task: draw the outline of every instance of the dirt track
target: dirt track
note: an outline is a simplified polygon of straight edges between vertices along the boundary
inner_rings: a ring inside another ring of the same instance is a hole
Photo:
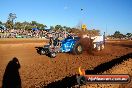
[[[93,54],[88,54],[88,52],[86,51],[82,53],[84,54],[78,55],[74,55],[66,53],[59,53],[56,58],[52,59],[47,56],[42,56],[38,54],[35,47],[42,47],[44,43],[45,44],[46,44],[45,41],[41,40],[30,40],[30,42],[27,40],[5,40],[7,41],[1,40],[0,43],[0,87],[2,84],[2,82],[5,69],[10,60],[12,60],[13,57],[17,57],[20,63],[21,67],[19,71],[23,88],[26,88],[38,86],[43,86],[44,84],[48,84],[55,81],[59,80],[67,76],[78,74],[78,67],[81,66],[86,69],[90,69],[93,68],[102,63],[107,62],[119,56],[125,55],[126,54],[132,52],[132,41],[111,42],[107,43],[106,42],[106,46],[104,50],[100,52],[95,52],[94,50]]]
[[[126,61],[125,61],[122,63],[113,67],[113,68],[109,70],[104,72],[103,74],[129,74],[131,78],[132,76],[132,58],[130,58]],[[94,83],[92,84],[93,83],[89,84],[91,83],[88,84],[87,82],[87,84],[80,87],[81,88],[132,88],[132,81],[128,82],[130,83],[126,83],[122,84],[124,83],[120,84],[119,83],[113,84],[104,84],[106,83],[102,84],[104,83],[100,84]]]

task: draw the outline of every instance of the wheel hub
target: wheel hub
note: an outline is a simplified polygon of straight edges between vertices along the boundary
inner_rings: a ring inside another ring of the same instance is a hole
[[[55,57],[56,56],[55,53],[52,53],[52,56]]]
[[[82,51],[82,47],[81,46],[77,46],[79,47],[77,48],[80,53]]]

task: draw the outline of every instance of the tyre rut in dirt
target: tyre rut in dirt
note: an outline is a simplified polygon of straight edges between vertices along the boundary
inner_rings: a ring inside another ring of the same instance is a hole
[[[78,55],[82,53],[83,52],[83,48],[81,44],[80,43],[76,43],[73,48],[73,49],[72,53],[76,55]]]

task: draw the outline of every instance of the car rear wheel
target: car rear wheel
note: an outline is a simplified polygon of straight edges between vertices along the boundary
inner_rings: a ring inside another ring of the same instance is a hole
[[[76,54],[77,55],[82,53],[83,52],[83,48],[81,44],[80,43],[76,43],[73,48],[73,54]]]

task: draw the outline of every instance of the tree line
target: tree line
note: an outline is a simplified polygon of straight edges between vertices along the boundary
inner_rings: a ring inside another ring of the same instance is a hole
[[[4,23],[0,21],[0,25],[4,25],[6,27],[4,28],[11,29],[21,29],[28,30],[32,30],[32,28],[36,28],[40,30],[45,30],[47,27],[47,25],[40,23],[39,23],[36,21],[26,22],[28,21],[22,22],[15,22],[13,21],[17,18],[16,14],[12,13],[10,13],[8,17],[6,22]],[[54,31],[65,31],[74,33],[78,34],[79,33],[87,34],[98,35],[100,34],[100,30],[94,29],[90,30],[86,30],[84,31],[80,29],[76,28],[73,28],[65,26],[60,25],[56,25],[54,26],[50,26],[50,29]],[[3,27],[1,26],[0,26],[1,28]]]
[[[129,33],[123,34],[119,31],[115,31],[115,33],[111,35],[108,35],[108,37],[112,38],[116,38],[120,39],[125,38],[132,38],[132,33]]]

